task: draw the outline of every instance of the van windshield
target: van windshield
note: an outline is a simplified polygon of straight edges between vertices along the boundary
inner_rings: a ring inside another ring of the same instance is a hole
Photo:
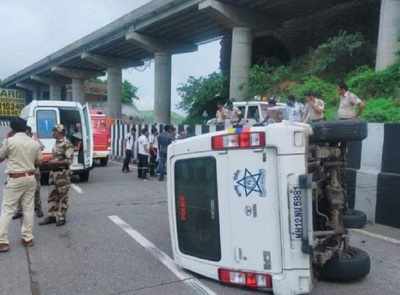
[[[38,138],[44,139],[48,138],[52,138],[52,131],[57,122],[57,114],[55,110],[38,110],[36,114],[37,120],[37,134]]]
[[[249,106],[248,109],[247,119],[253,119],[258,122],[260,120],[260,116],[258,106]]]

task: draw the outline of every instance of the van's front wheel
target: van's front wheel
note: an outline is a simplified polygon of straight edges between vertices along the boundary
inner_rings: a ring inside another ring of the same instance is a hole
[[[89,181],[90,171],[91,170],[85,170],[79,173],[79,178],[81,182],[87,182]]]

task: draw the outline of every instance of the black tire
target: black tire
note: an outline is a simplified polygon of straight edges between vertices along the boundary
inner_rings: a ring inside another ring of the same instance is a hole
[[[108,157],[104,158],[101,158],[100,161],[100,166],[104,166],[103,167],[107,166],[108,162]]]
[[[42,172],[40,176],[40,182],[42,186],[48,186],[49,184],[49,172]]]
[[[344,214],[343,217],[343,221],[345,228],[364,228],[367,223],[367,217],[365,213],[361,211],[352,209],[347,209]]]
[[[354,120],[340,120],[338,121],[323,121],[311,123],[313,130],[313,134],[310,139],[311,142],[338,142],[361,141],[367,137],[367,123],[362,121]]]
[[[343,282],[348,282],[358,280],[368,275],[370,271],[370,266],[371,264],[369,255],[364,251],[360,249],[354,247],[350,247],[345,253],[343,251],[341,255],[335,256],[326,263],[322,268],[320,274],[321,279],[328,281]]]
[[[80,182],[88,182],[89,180],[90,174],[90,170],[86,170],[79,173],[79,178]]]

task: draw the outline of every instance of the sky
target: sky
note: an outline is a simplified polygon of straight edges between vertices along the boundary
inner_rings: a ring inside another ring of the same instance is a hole
[[[24,0],[0,0],[0,14],[2,18],[2,25],[0,31],[0,80],[5,78],[96,30],[129,12],[150,1],[146,0]],[[173,55],[172,82],[172,110],[179,111],[176,106],[180,100],[176,90],[179,84],[184,83],[189,76],[204,76],[218,70],[219,60],[219,42],[213,42],[200,46],[196,53]],[[143,110],[149,110],[153,108],[154,96],[154,64],[152,63],[148,69],[143,72],[132,69],[128,69],[123,72],[123,78],[129,81],[139,88],[139,95],[140,99],[136,106]]]

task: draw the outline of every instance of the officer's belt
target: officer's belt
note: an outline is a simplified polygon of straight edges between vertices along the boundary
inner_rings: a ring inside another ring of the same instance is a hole
[[[31,176],[35,175],[35,172],[31,172],[32,171],[28,172],[20,172],[12,173],[8,173],[8,176],[11,178],[20,178],[24,177]]]

